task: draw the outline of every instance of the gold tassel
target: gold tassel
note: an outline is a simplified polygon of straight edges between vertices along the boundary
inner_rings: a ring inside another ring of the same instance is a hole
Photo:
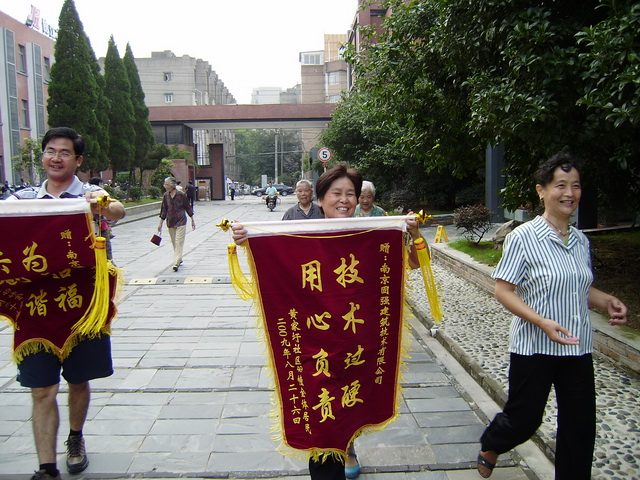
[[[237,246],[233,243],[228,245],[228,262],[231,279],[232,284],[238,296],[243,300],[247,300],[253,297],[254,287],[250,279],[245,276],[239,264],[237,253]]]
[[[84,315],[72,328],[72,333],[92,337],[100,335],[108,320],[108,315],[110,302],[109,279],[109,270],[105,248],[106,242],[105,237],[96,237],[94,247],[96,262],[95,282],[93,295]]]
[[[430,260],[430,255],[424,238],[419,238],[414,241],[420,265],[422,276],[430,307],[431,313],[436,323],[439,324],[442,319],[442,314],[436,287],[435,279],[432,270]]]

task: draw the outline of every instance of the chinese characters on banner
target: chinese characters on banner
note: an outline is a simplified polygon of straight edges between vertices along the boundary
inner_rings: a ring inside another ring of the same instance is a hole
[[[402,331],[404,265],[403,218],[385,217],[372,224],[370,219],[322,220],[313,223],[324,230],[309,232],[311,221],[285,222],[288,228],[308,229],[302,234],[251,235],[251,225],[245,225],[249,231],[250,260],[257,275],[259,297],[280,406],[280,417],[284,443],[295,449],[313,451],[345,451],[349,442],[364,428],[384,425],[396,417]],[[335,222],[340,222],[340,232],[331,231]]]
[[[0,236],[0,317],[10,321],[14,326],[14,357],[19,361],[24,355],[44,348],[56,354],[62,359],[66,357],[74,344],[74,325],[84,317],[93,297],[96,271],[95,237],[87,203],[84,199],[76,200],[34,200],[0,203],[0,216],[4,232],[16,232]],[[113,271],[109,278],[110,299],[107,326],[117,311],[113,302],[117,279],[117,274]],[[107,327],[103,333],[108,333]]]

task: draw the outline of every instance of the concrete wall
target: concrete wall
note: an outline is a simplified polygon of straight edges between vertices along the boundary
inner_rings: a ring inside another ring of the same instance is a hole
[[[640,333],[625,326],[612,327],[604,317],[592,311],[591,316],[594,328],[594,348],[622,368],[636,376],[640,375]],[[490,277],[494,268],[475,261],[469,256],[450,247],[446,244],[430,244],[433,263],[439,264],[463,277],[480,288],[493,295],[495,281]]]

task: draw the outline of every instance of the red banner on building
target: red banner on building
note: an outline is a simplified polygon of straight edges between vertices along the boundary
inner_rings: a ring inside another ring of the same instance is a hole
[[[0,202],[0,216],[3,232],[0,238],[0,316],[14,325],[14,358],[19,362],[26,355],[44,349],[64,359],[77,342],[79,335],[94,336],[109,333],[110,323],[116,312],[113,300],[118,285],[118,271],[107,260],[93,232],[93,225],[88,203],[84,199],[66,200],[29,200]]]
[[[365,218],[291,222],[259,222],[243,224],[249,231],[249,258],[258,293],[258,301],[267,337],[270,361],[273,368],[284,444],[296,449],[317,453],[331,451],[344,454],[349,442],[365,430],[383,427],[397,416],[397,401],[402,349],[403,299],[405,266],[403,229],[405,217],[379,217],[375,219]]]

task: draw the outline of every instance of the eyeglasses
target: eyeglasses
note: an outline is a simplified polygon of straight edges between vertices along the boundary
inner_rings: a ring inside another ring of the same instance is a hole
[[[53,159],[57,156],[62,160],[64,161],[69,160],[73,157],[79,156],[71,153],[67,151],[61,151],[47,150],[43,152],[43,158],[49,159]]]

